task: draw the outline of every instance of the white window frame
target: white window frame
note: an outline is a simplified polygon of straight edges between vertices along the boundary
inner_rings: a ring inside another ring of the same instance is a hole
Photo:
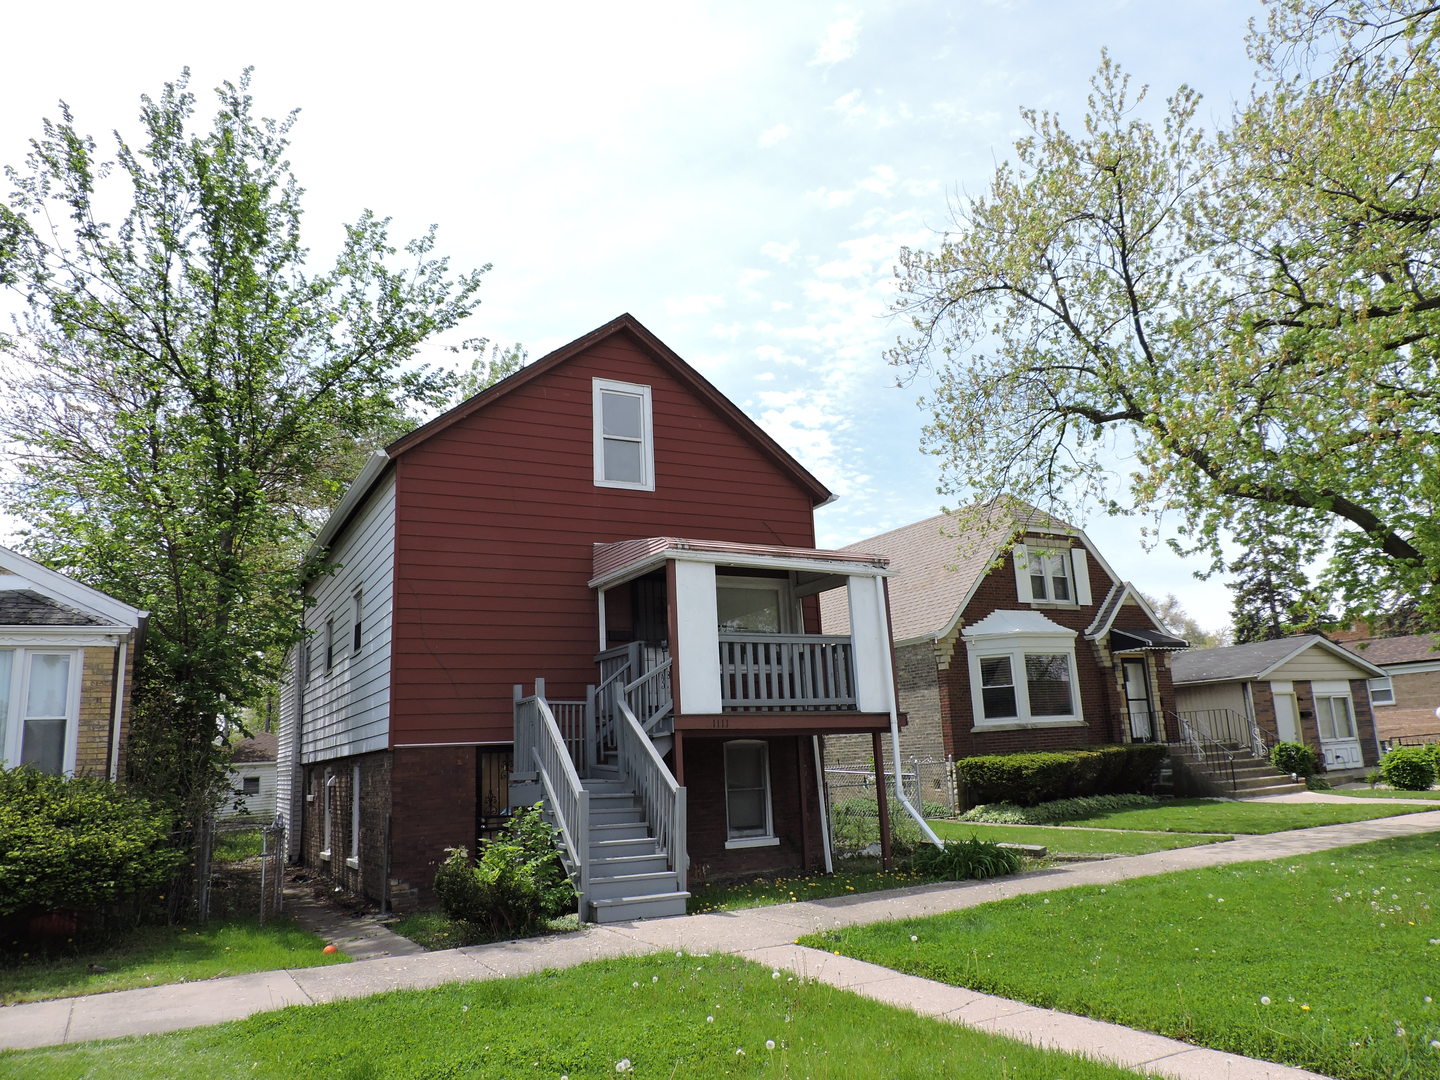
[[[358,870],[360,851],[361,793],[361,770],[358,764],[352,766],[349,849],[349,853],[346,860],[346,866]]]
[[[717,605],[718,601],[718,590],[722,588],[751,589],[777,592],[778,596],[779,612],[779,634],[797,633],[799,618],[793,583],[788,577],[753,577],[716,574]],[[733,633],[758,633],[754,631],[736,631]],[[732,632],[721,629],[722,634]]]
[[[33,659],[38,656],[63,655],[70,658],[68,683],[66,690],[66,714],[62,717],[38,717],[34,719],[63,719],[65,724],[61,769],[61,775],[71,776],[75,774],[78,745],[80,700],[84,652],[83,648],[72,648],[41,646],[27,647],[0,645],[0,650],[12,653],[9,700],[2,703],[6,717],[0,745],[0,766],[18,767],[23,759],[23,745],[26,716],[25,712]]]
[[[1018,598],[1022,601],[1061,607],[1078,607],[1091,605],[1088,568],[1084,548],[1058,545],[1050,546],[1039,543],[1018,543],[1013,547],[1012,560],[1016,576]],[[1070,596],[1065,599],[1055,599],[1052,595],[1055,577],[1064,577]],[[1038,563],[1041,573],[1044,595],[1036,595],[1032,573]]]
[[[1322,744],[1346,742],[1358,739],[1358,723],[1352,698],[1347,686],[1340,688],[1344,684],[1332,685],[1321,683],[1312,683],[1312,693],[1317,731]],[[1347,723],[1349,731],[1343,734],[1338,733],[1327,735],[1322,720],[1327,718],[1333,731],[1335,730],[1334,719],[1335,704],[1336,700],[1344,702]]]
[[[769,766],[769,743],[764,740],[743,739],[725,741],[723,752],[725,769],[725,789],[727,849],[736,849],[775,846],[779,845],[779,838],[774,835],[772,789]],[[730,769],[730,755],[732,750],[750,750],[759,748],[761,766],[765,823],[762,832],[738,832],[732,828],[729,821]]]
[[[597,378],[592,381],[593,470],[595,486],[634,490],[655,491],[653,420],[651,389],[648,385],[632,384]],[[641,431],[638,440],[625,436],[606,435],[603,429],[603,397],[607,393],[629,395],[640,399]],[[606,439],[639,443],[640,451],[641,479],[637,481],[610,479],[605,474],[605,459],[604,450]]]
[[[333,790],[338,780],[337,775],[327,769],[323,777],[321,807],[323,821],[322,826],[323,845],[318,857],[328,862],[333,856]]]
[[[973,729],[977,731],[1051,727],[1084,726],[1084,719],[1073,631],[1051,633],[1006,633],[976,636],[965,640],[972,702]],[[1071,702],[1071,713],[1058,715],[1034,715],[1031,710],[1025,660],[1027,655],[1064,656],[1068,667]],[[1016,703],[1016,716],[989,718],[985,716],[981,675],[982,660],[1000,657],[1009,658]]]
[[[1390,675],[1369,680],[1368,685],[1372,706],[1393,706],[1396,702],[1393,685],[1393,681]]]

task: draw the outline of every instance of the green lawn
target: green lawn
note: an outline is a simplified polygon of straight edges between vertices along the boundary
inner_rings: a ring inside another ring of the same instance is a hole
[[[1140,854],[1230,840],[1229,835],[1185,834],[1158,832],[1123,832],[1101,829],[1054,826],[1011,826],[937,820],[930,823],[942,840],[957,839],[973,836],[994,842],[1042,845],[1053,853],[1076,854]]]
[[[1174,799],[1155,807],[1107,812],[1069,821],[1068,825],[1120,829],[1183,832],[1262,834],[1420,812],[1434,808],[1426,805],[1319,803],[1272,803],[1223,801],[1208,799]]]
[[[1433,1080],[1440,1071],[1440,839],[1431,833],[1275,861],[1181,872],[1101,887],[1082,887],[988,904],[943,916],[827,932],[801,942],[925,977],[1118,1023],[1245,1055],[1292,1064],[1349,1080]]]
[[[1326,793],[1357,798],[1440,800],[1440,789],[1434,789],[1427,791],[1410,791],[1382,788],[1374,789],[1334,789]]]
[[[213,1080],[316,1077],[362,1080],[504,1077],[510,1080],[633,1076],[638,1078],[811,1077],[817,1080],[887,1080],[894,1077],[944,1077],[948,1080],[1134,1080],[1136,1074],[926,1018],[734,958],[668,955],[598,962],[565,971],[377,996],[350,1002],[291,1008],[220,1026],[136,1040],[0,1054],[0,1076],[39,1080],[87,1077],[169,1080],[180,1074]]]
[[[902,867],[890,872],[881,871],[879,859],[857,858],[837,861],[834,874],[815,873],[790,877],[775,877],[736,882],[691,885],[687,913],[696,914],[765,906],[906,887],[926,883],[932,879]]]
[[[193,981],[265,970],[316,966],[347,961],[343,954],[323,954],[324,942],[294,925],[290,920],[272,921],[260,929],[253,918],[247,921],[214,920],[202,927],[140,927],[106,949],[72,957],[20,957],[0,966],[0,1003],[6,1004],[103,992],[183,981]]]

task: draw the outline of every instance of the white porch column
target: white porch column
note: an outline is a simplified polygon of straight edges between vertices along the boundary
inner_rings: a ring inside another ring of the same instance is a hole
[[[868,712],[887,712],[892,708],[886,671],[890,663],[890,647],[884,615],[884,580],[877,576],[847,577],[847,589],[856,681],[857,709]]]
[[[718,639],[718,618],[715,568],[714,564],[677,560],[675,566],[677,629],[678,641],[672,643],[672,652],[676,659],[680,685],[679,711],[686,714],[718,714],[721,710],[721,684]]]

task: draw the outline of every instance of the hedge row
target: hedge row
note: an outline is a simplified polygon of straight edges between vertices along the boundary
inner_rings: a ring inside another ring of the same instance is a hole
[[[1126,744],[1064,751],[1019,753],[968,757],[956,762],[958,793],[963,806],[1007,801],[1028,807],[1057,799],[1109,794],[1148,792],[1168,752],[1159,744]]]

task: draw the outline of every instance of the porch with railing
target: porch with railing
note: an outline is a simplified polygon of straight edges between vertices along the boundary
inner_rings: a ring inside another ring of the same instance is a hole
[[[857,706],[852,640],[846,636],[771,634],[720,634],[719,638],[722,709],[752,711],[848,710]]]

